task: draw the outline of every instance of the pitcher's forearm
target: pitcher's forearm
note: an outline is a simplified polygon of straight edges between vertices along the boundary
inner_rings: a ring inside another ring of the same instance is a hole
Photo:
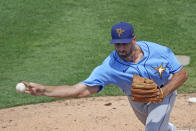
[[[35,83],[31,83],[25,82],[23,80],[23,82],[27,88],[26,87],[25,93],[28,94],[35,96],[47,96],[52,97],[67,98],[84,97],[97,93],[100,87],[90,87],[82,83],[78,83],[74,85],[70,86],[66,85],[60,86],[47,86]]]
[[[183,69],[180,70],[180,71],[173,75],[173,76],[169,83],[163,87],[164,96],[167,96],[168,95],[179,88],[180,86],[184,84],[184,82],[188,79],[188,75],[186,71]]]
[[[52,97],[67,98],[71,98],[78,97],[79,92],[75,89],[77,88],[73,86],[44,86],[43,89],[44,87],[44,91],[42,95]]]

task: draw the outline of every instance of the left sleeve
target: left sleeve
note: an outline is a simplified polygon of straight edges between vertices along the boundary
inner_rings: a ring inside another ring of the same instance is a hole
[[[168,65],[170,73],[174,74],[183,68],[183,67],[179,62],[175,56],[171,49],[167,48],[167,59],[169,63]]]
[[[111,74],[109,74],[109,73],[108,69],[109,70],[106,66],[102,65],[99,66],[95,68],[87,79],[81,82],[88,86],[96,86],[100,87],[100,90],[97,92],[100,92],[103,88],[104,86],[110,84],[111,82]]]

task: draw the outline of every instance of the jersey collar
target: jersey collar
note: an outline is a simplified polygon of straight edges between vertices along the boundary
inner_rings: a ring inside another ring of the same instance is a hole
[[[146,51],[144,46],[141,44],[139,43],[141,42],[136,42],[136,44],[140,47],[143,52],[144,55],[143,56],[141,60],[137,63],[131,62],[127,62],[121,59],[116,51],[115,50],[114,56],[119,63],[126,65],[133,65],[142,64],[145,60],[147,56],[147,51]]]

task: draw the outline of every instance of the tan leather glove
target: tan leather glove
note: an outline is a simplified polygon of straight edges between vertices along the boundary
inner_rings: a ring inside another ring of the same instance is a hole
[[[155,103],[159,102],[163,100],[163,93],[162,89],[158,87],[156,83],[152,80],[138,76],[139,75],[134,74],[132,83],[132,87],[131,89],[132,95],[131,100],[134,101],[144,103]]]

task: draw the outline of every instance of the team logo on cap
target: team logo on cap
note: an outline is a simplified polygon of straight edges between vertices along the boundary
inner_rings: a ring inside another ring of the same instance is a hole
[[[116,31],[119,37],[120,37],[120,35],[124,32],[126,31],[120,28],[117,28]]]
[[[157,72],[155,73],[159,73],[161,80],[162,78],[162,73],[165,73],[166,67],[164,69],[163,67],[162,63],[160,67],[153,67]]]

